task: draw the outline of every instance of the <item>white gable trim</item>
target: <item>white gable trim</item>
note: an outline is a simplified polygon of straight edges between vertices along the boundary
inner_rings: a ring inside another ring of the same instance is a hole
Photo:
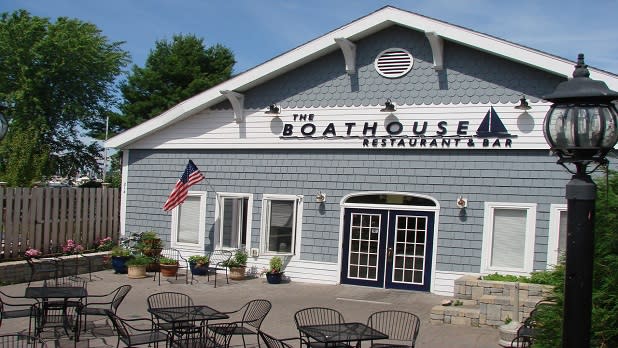
[[[224,100],[219,90],[232,90],[240,93],[335,50],[340,48],[334,39],[345,38],[353,42],[395,24],[425,33],[431,32],[445,40],[452,41],[514,61],[566,77],[572,75],[574,63],[568,60],[502,40],[494,37],[393,7],[385,7],[379,10],[283,54],[176,105],[160,115],[109,139],[104,145],[109,148],[122,148],[165,127]],[[618,76],[599,70],[590,68],[591,78],[605,81],[610,89],[618,90]]]

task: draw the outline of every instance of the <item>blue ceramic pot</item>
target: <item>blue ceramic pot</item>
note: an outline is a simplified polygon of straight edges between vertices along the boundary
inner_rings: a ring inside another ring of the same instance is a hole
[[[117,274],[127,274],[128,270],[126,265],[126,261],[131,257],[123,256],[112,256],[112,260],[111,261],[112,267]]]

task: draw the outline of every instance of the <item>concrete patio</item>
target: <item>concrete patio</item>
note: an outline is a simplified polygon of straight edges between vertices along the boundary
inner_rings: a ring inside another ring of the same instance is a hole
[[[262,298],[270,300],[273,306],[262,326],[263,330],[279,338],[299,336],[292,317],[296,311],[305,307],[318,306],[330,307],[341,311],[347,321],[356,321],[365,322],[369,314],[375,311],[389,309],[398,309],[412,312],[418,315],[422,321],[416,347],[456,347],[463,348],[498,347],[498,330],[493,328],[479,328],[441,324],[431,324],[430,313],[433,306],[440,304],[444,297],[426,293],[379,289],[342,285],[309,284],[292,282],[275,285],[268,284],[264,278],[257,278],[240,281],[231,281],[226,285],[224,276],[219,276],[216,288],[203,277],[195,277],[199,280],[193,284],[185,284],[184,276],[179,276],[178,280],[171,278],[164,278],[160,286],[150,278],[140,279],[130,279],[125,275],[115,274],[111,269],[93,273],[92,281],[88,282],[88,291],[92,294],[104,294],[123,284],[129,284],[133,287],[117,312],[122,318],[149,317],[146,304],[147,296],[156,292],[169,291],[183,292],[191,296],[196,304],[206,304],[219,310],[230,311],[238,308],[251,299]],[[116,347],[117,340],[107,322],[103,319],[88,323],[89,330],[83,334],[75,347]],[[0,334],[20,332],[27,333],[28,321],[24,319],[3,320],[0,330]],[[75,343],[59,333],[59,337],[54,337],[54,332],[46,332],[43,337],[50,347],[73,347]],[[2,290],[10,294],[23,295],[26,283],[2,286]],[[242,339],[234,337],[232,345],[237,347],[242,345]],[[257,341],[250,340],[251,346],[257,346]],[[297,347],[298,341],[292,341]]]

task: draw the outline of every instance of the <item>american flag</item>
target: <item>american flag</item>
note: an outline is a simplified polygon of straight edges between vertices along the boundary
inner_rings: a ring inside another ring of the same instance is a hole
[[[174,208],[184,202],[188,194],[188,188],[206,178],[204,176],[193,162],[192,160],[189,160],[185,170],[173,189],[163,207],[163,211],[168,211]]]

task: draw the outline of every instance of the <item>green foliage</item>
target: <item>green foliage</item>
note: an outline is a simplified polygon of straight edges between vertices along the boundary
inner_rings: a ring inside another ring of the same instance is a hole
[[[191,97],[230,78],[235,61],[232,52],[223,46],[217,45],[205,48],[203,40],[193,35],[175,35],[171,41],[160,40],[155,43],[155,48],[151,51],[143,68],[134,65],[131,73],[126,82],[121,88],[125,102],[121,105],[122,115],[111,115],[110,120],[110,129],[114,134],[137,125],[163,112],[182,101]]]
[[[126,265],[129,266],[144,266],[152,263],[153,262],[151,257],[146,256],[142,255],[138,255],[138,256],[133,257],[126,261]]]
[[[607,184],[602,180],[597,181],[598,188],[597,193],[595,222],[594,227],[595,253],[594,257],[592,326],[591,331],[591,347],[618,347],[618,294],[618,271],[618,232],[616,228],[618,220],[618,174],[610,171]],[[535,347],[557,347],[561,346],[564,293],[564,265],[562,264],[555,268],[553,279],[559,280],[549,300],[556,302],[556,306],[543,306],[539,308],[537,319],[538,336],[535,342]]]
[[[111,254],[112,256],[127,257],[132,255],[130,254],[132,254],[130,249],[122,247],[123,246],[116,246],[111,249]]]
[[[228,267],[241,267],[246,266],[246,263],[248,259],[248,255],[246,251],[242,249],[238,249],[232,257],[227,261],[225,265]]]
[[[10,125],[7,136],[0,144],[0,179],[12,186],[26,186],[44,176],[59,175],[73,175],[80,171],[97,170],[101,147],[96,143],[86,144],[80,134],[84,130],[89,133],[95,128],[105,123],[105,116],[115,101],[114,83],[116,79],[128,62],[128,53],[122,50],[119,42],[109,42],[96,26],[74,19],[62,17],[53,22],[46,18],[31,16],[25,9],[9,13],[3,13],[0,17],[0,104]]]
[[[162,257],[159,259],[159,263],[161,264],[168,265],[175,265],[179,262],[175,259],[166,257]]]
[[[189,263],[193,263],[202,265],[205,264],[209,263],[209,256],[207,255],[193,255],[188,258]]]
[[[487,275],[482,276],[482,280],[511,282],[528,283],[540,284],[549,285],[553,285],[557,284],[561,282],[562,275],[552,270],[542,271],[532,272],[530,276],[524,276],[506,275],[495,273]]]
[[[278,273],[282,271],[283,267],[283,261],[281,257],[277,256],[274,256],[270,259],[269,264],[269,272],[271,272]]]

